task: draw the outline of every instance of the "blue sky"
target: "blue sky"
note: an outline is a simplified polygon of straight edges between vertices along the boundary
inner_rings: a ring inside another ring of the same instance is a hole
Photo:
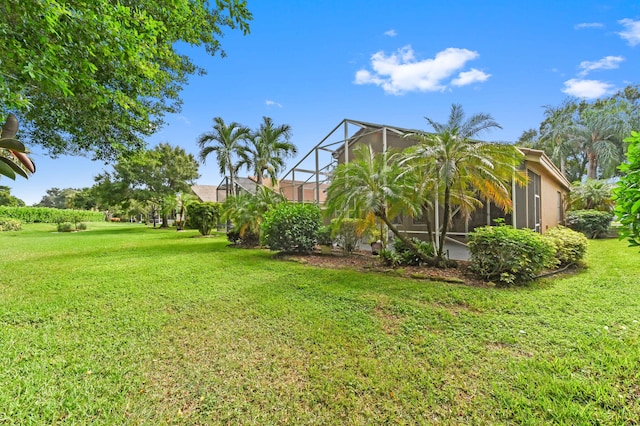
[[[211,129],[213,116],[256,128],[264,116],[271,116],[277,124],[290,124],[300,154],[288,163],[292,166],[344,118],[428,130],[425,116],[444,123],[452,103],[460,103],[467,113],[490,113],[503,128],[484,135],[483,139],[514,142],[524,130],[539,127],[545,105],[557,105],[570,96],[590,99],[605,96],[627,85],[640,83],[640,2],[628,0],[520,1],[490,1],[462,0],[446,2],[425,1],[249,0],[248,5],[254,16],[250,35],[228,32],[222,41],[227,57],[207,57],[203,49],[180,48],[209,72],[206,76],[193,76],[181,95],[184,101],[182,113],[166,117],[168,124],[148,140],[150,147],[165,141],[198,155],[197,139],[200,134]],[[79,157],[50,158],[37,146],[31,146],[38,170],[29,180],[2,178],[0,184],[12,187],[12,193],[30,205],[39,202],[48,188],[92,187],[93,177],[110,166]],[[220,178],[213,158],[200,168],[200,184],[219,184]]]

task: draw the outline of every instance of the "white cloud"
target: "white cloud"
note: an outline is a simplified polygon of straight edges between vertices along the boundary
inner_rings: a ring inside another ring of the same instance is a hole
[[[282,105],[280,103],[270,100],[266,100],[265,103],[266,106],[275,106],[281,108],[282,108]]]
[[[620,56],[607,56],[597,61],[584,61],[580,63],[579,68],[583,70],[578,75],[585,76],[590,72],[595,70],[606,69],[616,69],[620,66],[618,65],[626,59]]]
[[[640,21],[636,21],[627,18],[617,21],[627,29],[617,34],[619,35],[629,43],[629,45],[634,46],[640,43]]]
[[[602,28],[605,26],[601,23],[594,22],[592,23],[584,23],[576,24],[573,28],[577,30],[582,29],[601,28]]]
[[[184,115],[180,115],[176,118],[180,121],[181,121],[187,125],[191,125],[191,123],[189,119],[185,116]]]
[[[464,72],[459,73],[458,77],[451,81],[452,85],[457,86],[463,86],[471,84],[477,82],[483,82],[487,80],[491,75],[483,72],[474,68],[473,67],[470,71]]]
[[[479,56],[478,52],[457,48],[449,48],[437,53],[435,57],[418,61],[415,57],[413,49],[408,45],[387,56],[384,52],[380,51],[371,56],[371,65],[373,72],[363,69],[356,72],[354,84],[374,84],[382,87],[386,93],[395,94],[401,94],[413,91],[420,91],[425,92],[446,90],[449,84],[449,78],[464,67],[468,61],[475,59]],[[466,73],[460,73],[455,80],[458,86],[476,81],[484,81],[490,76],[475,69]]]
[[[594,99],[612,92],[614,88],[614,86],[608,83],[596,80],[592,80],[570,79],[564,83],[565,87],[562,91],[569,95],[581,98],[590,99]]]
[[[384,31],[384,35],[391,37],[395,37],[397,34],[397,32],[393,29],[391,29],[385,32]]]

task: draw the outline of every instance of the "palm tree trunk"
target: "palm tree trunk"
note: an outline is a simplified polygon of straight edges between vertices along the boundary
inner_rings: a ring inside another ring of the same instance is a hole
[[[597,157],[595,153],[591,152],[588,155],[587,176],[588,179],[597,179]]]
[[[445,242],[451,215],[450,208],[450,196],[451,190],[448,184],[445,188],[444,199],[444,213],[442,225],[442,230],[440,234],[439,243],[437,253],[437,258],[438,262],[444,261],[443,252],[444,254],[444,246]],[[435,213],[438,214],[438,212]]]

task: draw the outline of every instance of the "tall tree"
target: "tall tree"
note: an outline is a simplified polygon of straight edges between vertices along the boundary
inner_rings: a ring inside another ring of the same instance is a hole
[[[374,218],[380,219],[398,239],[419,253],[420,252],[412,241],[395,226],[393,219],[401,213],[407,213],[412,216],[421,214],[423,202],[414,196],[418,182],[411,180],[415,175],[405,173],[405,168],[401,166],[400,162],[402,158],[398,153],[375,153],[369,145],[359,145],[354,150],[354,159],[350,162],[338,165],[333,172],[330,185],[327,190],[326,214],[339,218],[355,217],[374,224]]]
[[[126,203],[132,199],[151,204],[153,210],[161,212],[163,217],[163,227],[168,226],[168,210],[179,192],[191,192],[190,187],[199,176],[198,171],[198,163],[193,155],[189,154],[183,149],[179,147],[173,147],[167,143],[161,143],[152,150],[143,151],[135,155],[123,158],[114,165],[113,172],[101,175],[100,180],[111,189],[117,188],[120,200],[112,199],[112,202]]]
[[[255,173],[258,185],[262,185],[264,177],[269,177],[274,184],[277,180],[277,175],[285,165],[285,160],[297,153],[297,149],[295,145],[289,141],[291,136],[291,128],[288,124],[275,125],[270,117],[265,116],[258,130],[253,133],[247,148],[247,158],[244,164]]]
[[[233,122],[227,125],[221,117],[215,117],[214,122],[213,131],[202,134],[199,138],[198,142],[200,149],[199,157],[203,165],[210,154],[215,153],[216,157],[216,161],[219,168],[219,173],[224,176],[228,175],[230,179],[231,191],[231,195],[237,195],[235,188],[235,183],[236,173],[242,162],[242,160],[245,156],[246,147],[244,143],[250,136],[251,130],[247,127],[243,126],[236,122]]]
[[[0,186],[0,206],[4,206],[17,207],[25,206],[25,202],[22,200],[16,197],[11,194],[11,189],[6,186]]]
[[[419,132],[409,135],[418,139],[419,144],[409,149],[407,156],[409,164],[414,167],[425,168],[429,176],[436,180],[438,196],[442,202],[444,212],[441,227],[436,256],[440,262],[444,262],[444,245],[451,220],[453,206],[460,207],[462,213],[468,216],[475,208],[482,205],[482,200],[491,200],[503,209],[511,208],[510,183],[513,178],[524,184],[525,177],[517,172],[517,168],[522,160],[522,155],[515,146],[509,145],[480,142],[475,139],[478,135],[487,130],[500,127],[489,114],[476,114],[467,119],[461,106],[453,103],[447,123],[439,123],[425,116],[435,133]]]
[[[2,47],[2,64],[0,68],[0,112],[13,111],[23,118],[26,138],[30,143],[43,145],[53,154],[81,154],[92,153],[95,158],[112,159],[124,151],[137,150],[144,146],[143,138],[152,133],[162,124],[164,114],[179,111],[181,103],[179,93],[190,75],[205,73],[189,57],[177,51],[179,45],[203,46],[210,55],[222,53],[220,39],[226,29],[239,29],[247,35],[252,17],[246,6],[246,0],[119,0],[67,1],[45,0],[37,1],[5,0],[0,3],[0,43]]]

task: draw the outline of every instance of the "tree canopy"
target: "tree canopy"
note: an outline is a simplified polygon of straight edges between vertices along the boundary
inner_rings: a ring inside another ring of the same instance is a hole
[[[614,191],[616,204],[614,211],[621,225],[620,232],[620,238],[627,238],[631,246],[640,246],[640,132],[633,131],[628,139],[627,137],[624,141],[629,143],[627,154],[627,161],[620,166],[620,170],[623,174],[622,178],[618,181]]]
[[[23,124],[23,136],[32,144],[42,145],[52,154],[91,154],[98,159],[114,159],[121,153],[140,149],[144,146],[143,139],[163,124],[163,115],[180,110],[179,93],[189,75],[205,72],[176,49],[178,43],[204,47],[209,54],[224,54],[219,40],[225,29],[238,29],[247,35],[252,17],[244,0],[216,0],[212,6],[208,0],[71,0],[62,2],[58,0],[27,1],[21,0],[6,0],[0,3],[0,43],[3,47],[0,69],[0,113],[15,112]]]

